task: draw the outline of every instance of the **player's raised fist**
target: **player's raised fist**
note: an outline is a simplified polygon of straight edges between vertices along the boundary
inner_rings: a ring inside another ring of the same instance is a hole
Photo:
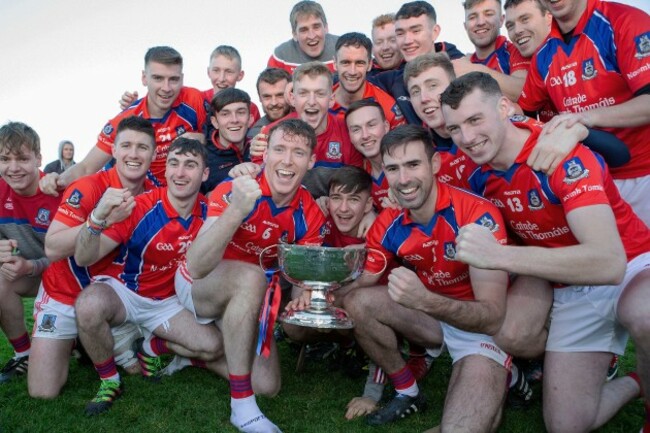
[[[257,199],[263,194],[257,181],[248,175],[244,175],[233,180],[232,187],[232,193],[230,201],[231,202],[230,206],[239,211],[243,215],[242,218],[249,214],[254,207]]]

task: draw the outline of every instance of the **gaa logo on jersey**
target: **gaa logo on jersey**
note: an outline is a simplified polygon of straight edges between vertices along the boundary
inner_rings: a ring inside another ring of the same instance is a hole
[[[487,228],[492,232],[496,232],[499,228],[499,226],[494,219],[490,213],[484,213],[476,222],[476,223],[483,226]]]
[[[329,142],[328,146],[328,150],[326,156],[330,159],[341,159],[342,154],[341,153],[341,143],[339,142]]]
[[[56,320],[57,316],[53,314],[44,314],[40,324],[38,326],[38,330],[41,332],[53,333],[57,329],[55,325]]]
[[[456,252],[455,250],[455,246],[454,242],[446,242],[448,243],[444,243],[444,251],[443,258],[447,260],[454,261]]]
[[[563,163],[563,167],[565,172],[565,177],[563,181],[567,184],[572,184],[576,182],[581,179],[588,177],[589,173],[589,170],[585,168],[582,162],[577,156]]]
[[[539,193],[537,189],[532,189],[527,193],[528,199],[528,206],[530,210],[539,210],[543,208],[544,206]]]
[[[50,221],[50,210],[43,208],[39,208],[35,219],[38,224],[45,225],[49,225]]]
[[[106,124],[102,131],[102,133],[108,136],[112,133],[114,129],[112,125],[109,123],[107,124]]]
[[[636,49],[635,58],[640,59],[645,57],[650,56],[650,31],[640,35],[634,38],[635,42]]]
[[[66,201],[66,203],[70,206],[74,208],[79,208],[80,206],[80,202],[83,196],[81,192],[77,189],[75,189]]]
[[[595,78],[597,74],[597,72],[594,66],[594,63],[593,58],[585,59],[582,63],[582,76],[583,80],[589,80]]]
[[[186,132],[187,132],[185,127],[181,125],[176,128],[176,132],[177,136],[180,136]]]

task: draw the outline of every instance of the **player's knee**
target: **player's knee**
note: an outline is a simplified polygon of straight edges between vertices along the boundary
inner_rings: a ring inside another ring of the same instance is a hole
[[[624,314],[619,314],[619,319],[635,341],[640,343],[640,339],[646,339],[650,337],[650,306],[644,305],[643,306],[639,305],[638,308],[631,309]]]
[[[267,397],[275,397],[279,393],[281,386],[281,380],[279,376],[275,378],[275,375],[267,375],[264,379],[258,383],[253,383],[253,390],[256,395],[261,395]]]
[[[353,290],[344,297],[342,305],[345,310],[353,317],[358,319],[364,317],[373,311],[373,298],[367,294],[365,290]]]
[[[92,323],[98,320],[100,316],[98,313],[104,309],[106,304],[99,290],[96,290],[96,287],[90,286],[90,287],[81,292],[76,301],[75,306],[75,311],[78,323],[82,325],[85,323]]]
[[[549,433],[580,433],[592,430],[593,420],[583,414],[577,413],[574,411],[565,411],[556,406],[555,405],[554,411],[544,407],[544,420],[546,428]]]
[[[62,386],[57,383],[49,383],[45,381],[39,381],[39,383],[35,383],[32,381],[28,380],[28,392],[30,397],[40,399],[53,399],[59,396]]]

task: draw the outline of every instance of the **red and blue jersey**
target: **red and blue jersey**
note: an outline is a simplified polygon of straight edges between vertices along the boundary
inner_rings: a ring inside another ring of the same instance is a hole
[[[199,194],[189,217],[185,219],[180,216],[168,199],[167,187],[152,190],[136,197],[136,207],[127,219],[108,228],[102,233],[121,245],[120,256],[115,260],[120,260],[121,265],[111,265],[104,273],[118,279],[129,289],[146,298],[164,299],[175,295],[174,279],[177,268],[185,259],[186,253],[201,227],[207,215],[208,205],[206,197]]]
[[[467,178],[469,174],[478,166],[463,152],[459,148],[449,137],[442,137],[433,130],[430,130],[433,140],[433,144],[440,156],[441,160],[440,169],[436,175],[439,182],[445,183],[460,188],[469,189]]]
[[[0,239],[12,239],[18,242],[19,256],[31,260],[45,258],[44,241],[46,233],[55,214],[61,198],[45,194],[38,187],[35,194],[30,196],[24,196],[16,193],[7,183],[4,179],[0,178],[0,201],[3,205],[0,209]],[[39,171],[39,176],[43,177],[44,173]]]
[[[650,15],[632,7],[616,3],[589,0],[585,11],[567,43],[555,21],[549,37],[534,55],[519,104],[526,111],[537,111],[551,102],[558,112],[581,113],[595,108],[619,105],[635,97],[638,92],[647,92],[650,85]],[[650,123],[639,127],[616,128],[604,128],[628,145],[632,157],[630,162],[620,167],[611,169],[614,178],[635,178],[650,174],[650,148],[647,141],[650,134]]]
[[[514,72],[520,70],[528,70],[530,63],[530,59],[524,58],[516,47],[503,35],[499,35],[495,42],[495,49],[485,59],[480,59],[475,53],[471,55],[470,60],[472,63],[481,64],[491,69],[509,76]]]
[[[375,209],[381,211],[385,207],[383,202],[387,199],[389,192],[389,186],[383,170],[381,172],[378,177],[374,177],[372,173],[372,166],[370,161],[364,159],[363,165],[363,169],[370,175],[372,180],[371,195]]]
[[[401,111],[394,98],[384,91],[375,85],[367,81],[366,80],[362,100],[369,100],[377,102],[382,108],[382,109],[391,129],[407,123]],[[345,115],[347,111],[347,107],[343,107],[336,101],[333,106],[329,111],[332,114],[338,117],[341,121],[345,122]],[[333,87],[333,93],[340,87],[340,83],[336,83]]]
[[[578,145],[563,161],[556,171],[550,176],[538,171],[533,171],[525,162],[535,146],[541,130],[537,125],[519,123],[516,127],[529,130],[531,133],[514,163],[507,171],[497,171],[486,165],[477,168],[470,176],[469,181],[473,191],[491,200],[503,214],[509,229],[523,244],[550,248],[571,246],[578,244],[569,226],[566,215],[573,210],[582,207],[602,204],[611,205],[616,219],[618,229],[629,260],[647,251],[650,247],[650,231],[620,196],[603,160],[582,145]]]
[[[323,241],[325,218],[316,202],[304,187],[299,188],[289,205],[282,207],[277,207],[272,199],[272,194],[263,171],[257,178],[263,195],[257,201],[255,207],[243,221],[232,237],[223,255],[223,259],[230,260],[236,260],[258,265],[261,252],[268,247],[280,243],[308,245],[321,245]],[[219,217],[229,205],[232,188],[232,180],[226,180],[217,186],[210,195],[209,217]],[[266,266],[272,266],[276,254],[269,254],[262,259]]]
[[[461,300],[473,300],[474,296],[469,275],[469,266],[455,259],[455,241],[460,227],[474,223],[488,227],[499,242],[505,244],[507,240],[504,222],[497,208],[488,201],[469,192],[436,181],[437,193],[435,212],[431,220],[425,226],[412,221],[408,210],[386,209],[382,211],[373,224],[367,236],[368,257],[364,271],[371,273],[381,272],[384,262],[377,250],[384,254],[389,263],[396,259],[404,266],[413,270],[428,289],[442,295]]]
[[[63,194],[61,203],[58,208],[54,220],[62,223],[69,227],[75,227],[84,223],[104,193],[109,188],[124,188],[115,168],[114,168],[81,178],[70,184]],[[80,292],[90,284],[93,276],[98,275],[112,263],[119,251],[115,250],[90,267],[79,266],[75,261],[73,256],[51,263],[42,276],[43,286],[48,295],[59,302],[72,306]],[[153,183],[145,181],[143,190],[148,190],[154,187]]]
[[[150,120],[155,130],[156,149],[155,156],[150,169],[160,185],[166,185],[165,174],[166,160],[169,147],[174,139],[187,132],[195,132],[202,133],[206,117],[206,111],[201,93],[194,88],[183,87],[171,108],[162,118],[152,118],[147,108],[148,96],[142,98],[108,122],[99,135],[96,147],[108,154],[112,154],[112,148],[116,135],[117,126],[122,119],[131,116],[138,116]]]

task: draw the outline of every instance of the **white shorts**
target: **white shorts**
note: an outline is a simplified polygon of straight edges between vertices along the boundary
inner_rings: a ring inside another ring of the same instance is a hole
[[[169,328],[169,320],[181,312],[184,308],[180,303],[177,296],[173,296],[162,300],[156,300],[144,297],[129,289],[121,281],[109,276],[100,276],[94,279],[94,282],[106,284],[112,288],[119,297],[126,310],[126,321],[134,323],[140,326],[146,330],[152,332],[161,325],[165,328]]]
[[[614,181],[623,199],[630,204],[637,216],[646,223],[646,225],[650,227],[650,200],[647,199],[650,194],[650,175],[639,177],[640,178],[622,179],[615,179]]]
[[[192,313],[199,324],[207,324],[217,320],[216,318],[209,318],[197,316],[195,306],[192,297],[192,288],[193,280],[186,267],[185,263],[181,263],[176,272],[175,277],[175,288],[176,294],[181,305]]]
[[[62,303],[50,297],[41,285],[33,306],[34,325],[32,333],[32,337],[52,339],[77,339],[78,331],[74,306]],[[139,327],[129,322],[126,322],[110,329],[114,339],[114,345],[113,349],[117,364],[123,366],[128,366],[135,363],[135,355],[131,349],[134,341],[142,336]]]
[[[629,332],[617,320],[617,305],[620,296],[629,282],[640,272],[650,266],[650,253],[645,253],[635,258],[628,263],[626,273],[623,281],[620,285],[600,286],[571,286],[554,290],[554,300],[550,317],[550,327],[546,347],[546,351],[563,352],[609,352],[622,355],[626,347]]]
[[[490,359],[510,371],[512,360],[511,356],[498,347],[491,336],[461,330],[443,322],[440,322],[443,331],[444,343],[452,359],[452,364],[467,356],[474,355],[479,355]]]
[[[33,312],[34,324],[32,333],[32,337],[36,337],[52,339],[75,339],[78,334],[74,306],[62,303],[52,298],[46,293],[42,283],[35,299]]]

